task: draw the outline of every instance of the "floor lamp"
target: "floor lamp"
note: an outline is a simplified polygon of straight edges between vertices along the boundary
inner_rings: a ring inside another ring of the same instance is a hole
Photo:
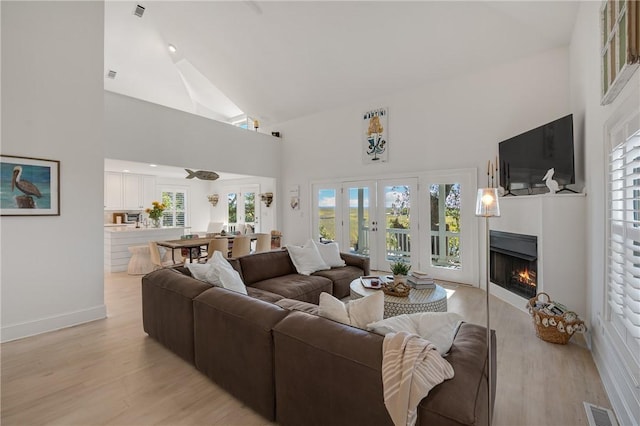
[[[486,245],[486,319],[487,341],[488,394],[488,425],[492,424],[492,406],[491,402],[492,398],[492,371],[491,360],[492,356],[491,339],[489,302],[490,290],[490,245],[489,222],[489,217],[499,217],[500,215],[497,188],[478,188],[475,216],[485,217]]]

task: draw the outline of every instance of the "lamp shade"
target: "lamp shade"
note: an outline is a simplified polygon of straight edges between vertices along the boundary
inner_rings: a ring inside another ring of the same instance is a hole
[[[499,205],[497,188],[482,188],[478,189],[475,215],[483,217],[496,217],[500,216],[500,212]]]

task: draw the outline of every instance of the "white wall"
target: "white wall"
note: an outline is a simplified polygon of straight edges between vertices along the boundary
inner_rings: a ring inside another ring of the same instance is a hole
[[[484,183],[487,161],[496,157],[500,141],[570,113],[568,69],[569,56],[567,48],[559,48],[511,63],[496,66],[490,69],[472,72],[462,77],[434,82],[411,91],[376,99],[280,124],[274,127],[282,132],[282,161],[283,167],[280,191],[284,194],[291,185],[300,185],[302,207],[298,212],[282,208],[282,229],[288,242],[301,243],[310,236],[310,205],[309,182],[315,180],[361,177],[382,177],[390,174],[464,168],[478,168],[478,184]],[[362,130],[362,112],[379,107],[389,107],[389,163],[363,165],[361,158]],[[575,149],[581,149],[579,140]]]
[[[2,72],[2,154],[60,160],[60,216],[44,217],[1,217],[1,267],[2,342],[18,338],[105,317],[103,282],[103,230],[102,226],[103,184],[103,39],[104,7],[102,2],[23,2],[1,1]]]
[[[613,347],[609,333],[603,325],[605,314],[605,303],[606,239],[606,207],[607,203],[605,179],[606,161],[604,134],[604,125],[626,99],[631,99],[640,110],[640,72],[636,71],[631,80],[611,105],[600,106],[600,57],[599,2],[581,2],[579,13],[574,30],[571,47],[570,70],[571,74],[571,103],[576,115],[577,130],[584,136],[585,144],[584,163],[586,168],[587,214],[587,270],[589,319],[592,336],[592,349],[595,361],[620,424],[640,424],[640,389],[634,384],[630,383],[630,374],[624,370],[622,360]]]
[[[281,139],[257,132],[253,132],[227,124],[111,92],[104,91],[105,158],[109,158],[191,168],[260,176],[278,177],[280,172],[280,159]]]

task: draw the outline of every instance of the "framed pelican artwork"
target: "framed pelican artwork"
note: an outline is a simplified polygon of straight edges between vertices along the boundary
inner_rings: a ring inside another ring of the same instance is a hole
[[[0,155],[0,216],[55,216],[60,215],[60,165],[60,161],[4,155]]]

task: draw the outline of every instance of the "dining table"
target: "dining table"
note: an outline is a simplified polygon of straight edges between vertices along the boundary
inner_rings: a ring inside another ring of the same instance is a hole
[[[175,249],[188,249],[189,255],[189,263],[193,262],[193,249],[196,248],[201,250],[203,247],[207,248],[211,240],[215,238],[225,238],[229,239],[229,251],[231,251],[234,238],[241,235],[226,235],[214,234],[216,235],[194,238],[185,238],[172,240],[156,241],[156,245],[171,249],[172,255],[172,260],[175,265]],[[252,241],[257,240],[257,234],[253,233],[251,234],[244,234],[244,236],[250,237]]]

